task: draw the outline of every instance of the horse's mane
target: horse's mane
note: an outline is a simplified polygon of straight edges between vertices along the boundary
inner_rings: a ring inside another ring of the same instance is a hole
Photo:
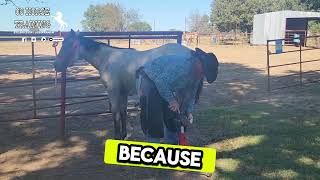
[[[80,39],[80,44],[84,46],[88,51],[97,51],[102,47],[108,47],[116,49],[133,49],[131,48],[122,48],[108,45],[108,44],[101,42],[99,42],[87,37],[80,36],[79,41]]]

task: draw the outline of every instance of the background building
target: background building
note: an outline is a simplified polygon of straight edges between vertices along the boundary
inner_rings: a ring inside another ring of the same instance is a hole
[[[272,12],[263,14],[259,14],[254,16],[253,31],[252,33],[251,44],[258,45],[266,45],[267,40],[276,39],[288,38],[293,37],[294,34],[298,34],[303,37],[308,35],[308,22],[312,20],[320,20],[320,12],[312,12],[290,11],[278,11],[276,12]],[[291,43],[289,40],[285,43]]]

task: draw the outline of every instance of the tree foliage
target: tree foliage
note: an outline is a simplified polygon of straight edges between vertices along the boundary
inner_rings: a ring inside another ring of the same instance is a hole
[[[253,18],[255,14],[267,13],[268,12],[286,10],[305,10],[311,6],[300,1],[302,0],[215,0],[211,6],[211,15],[210,20],[215,26],[218,30],[223,32],[240,29],[243,32],[251,32],[253,24]]]
[[[318,0],[301,0],[301,2],[307,5],[308,9],[313,10],[318,10],[319,12],[320,8],[320,1]]]
[[[149,23],[145,22],[136,22],[131,24],[130,24],[128,28],[129,31],[151,31],[152,29],[151,25]]]
[[[199,13],[199,11],[195,11],[191,13],[188,18],[188,26],[189,31],[193,32],[197,32],[201,34],[206,34],[211,32],[210,23],[210,17],[208,15],[204,14],[204,15]]]
[[[309,23],[309,27],[308,28],[312,35],[319,35],[320,33],[320,23],[316,21],[312,21],[310,22]]]
[[[139,14],[136,10],[132,9],[127,10],[119,4],[115,3],[106,3],[108,4],[90,5],[89,8],[85,11],[84,16],[84,20],[82,20],[82,25],[85,31],[127,31],[132,25],[133,24],[140,22]]]

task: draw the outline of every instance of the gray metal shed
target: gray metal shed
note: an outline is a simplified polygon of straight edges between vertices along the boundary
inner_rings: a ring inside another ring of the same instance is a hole
[[[258,45],[266,45],[268,40],[277,39],[290,38],[294,34],[298,34],[302,36],[307,36],[308,26],[308,21],[313,20],[320,20],[320,12],[313,12],[291,11],[278,11],[276,12],[272,12],[263,14],[259,14],[254,16],[253,29],[251,41],[251,44]]]

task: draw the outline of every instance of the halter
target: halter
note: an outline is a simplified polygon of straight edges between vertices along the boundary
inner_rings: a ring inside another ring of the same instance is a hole
[[[69,59],[75,55],[77,53],[79,53],[80,49],[80,44],[79,40],[76,40],[72,45],[72,49],[69,51],[67,55],[63,56],[59,56],[58,59],[62,61],[65,61]],[[73,60],[71,63],[72,66],[73,62]]]
[[[79,40],[77,40],[73,43],[72,47],[72,51],[67,54],[67,56],[59,56],[59,58],[58,56],[59,60],[65,61],[65,60],[70,58],[72,56],[77,52],[79,52],[80,43]],[[55,41],[57,42],[53,42],[52,48],[53,46],[55,49],[55,51],[56,59],[58,54],[57,51],[57,50],[56,46],[57,47],[59,42]],[[59,37],[65,36],[65,34],[61,34],[63,33],[59,31]]]

